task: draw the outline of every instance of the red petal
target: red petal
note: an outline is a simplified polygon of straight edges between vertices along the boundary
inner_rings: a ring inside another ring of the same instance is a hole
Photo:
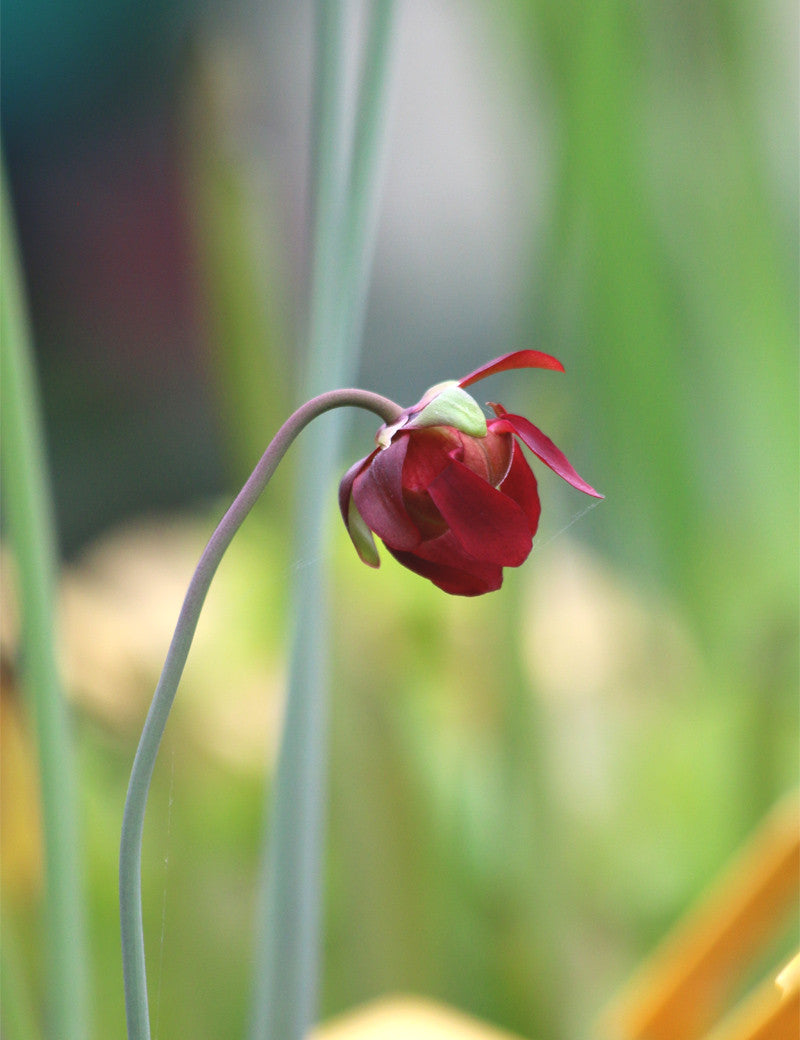
[[[501,405],[492,405],[500,420],[489,420],[490,429],[516,434],[537,457],[566,481],[580,491],[598,498],[604,497],[579,476],[566,457],[548,437],[532,423],[524,417],[507,413]]]
[[[479,561],[506,566],[517,566],[525,560],[530,551],[532,538],[528,520],[521,506],[493,487],[455,459],[428,487],[428,493],[458,542],[469,556]]]
[[[504,355],[485,364],[461,379],[458,385],[462,388],[498,372],[515,369],[526,368],[541,368],[559,371],[563,371],[563,366],[557,359],[543,352],[532,350],[523,350]]]
[[[424,543],[414,552],[399,551],[387,546],[388,551],[403,565],[415,573],[427,578],[445,592],[456,595],[475,596],[500,589],[503,579],[502,566],[484,563],[464,557],[463,552],[450,531],[439,538]]]
[[[366,525],[387,543],[401,549],[412,549],[418,545],[421,539],[420,533],[406,511],[402,493],[402,472],[408,446],[408,435],[393,440],[389,447],[375,452],[369,464],[353,481],[352,492],[355,503]]]
[[[541,511],[536,479],[521,449],[514,440],[514,447],[510,469],[505,479],[500,486],[499,490],[520,505],[528,518],[531,536],[535,535],[537,530]]]
[[[463,438],[458,432],[446,427],[435,427],[410,430],[406,436],[407,446],[403,471],[402,484],[406,491],[424,491],[440,472],[450,464],[454,451],[459,459],[463,454],[462,444]]]

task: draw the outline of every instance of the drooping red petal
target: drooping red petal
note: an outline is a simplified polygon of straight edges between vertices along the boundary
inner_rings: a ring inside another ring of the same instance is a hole
[[[454,460],[429,484],[428,493],[459,544],[468,555],[479,561],[507,566],[517,566],[525,560],[530,552],[532,537],[527,516],[519,504],[496,489],[461,463]]]
[[[371,458],[369,465],[355,476],[352,487],[353,499],[366,525],[387,543],[401,549],[413,549],[421,540],[420,533],[408,514],[404,504],[402,490],[402,472],[408,446],[408,436],[400,436],[385,449],[378,450]]]
[[[413,552],[400,551],[387,546],[388,551],[403,565],[415,573],[427,578],[444,591],[452,595],[475,596],[500,589],[503,578],[502,566],[484,563],[466,557],[450,531],[438,538],[423,543]]]
[[[532,537],[537,531],[541,511],[541,507],[536,478],[518,444],[514,441],[514,448],[509,472],[499,488],[506,496],[518,503],[527,516]]]
[[[506,412],[500,404],[490,404],[500,419],[489,421],[489,429],[515,433],[537,457],[567,482],[582,492],[598,498],[604,497],[583,479],[575,470],[566,457],[547,436],[526,418]]]
[[[563,366],[557,359],[543,352],[532,350],[523,350],[507,354],[488,362],[461,379],[458,384],[462,388],[472,384],[495,373],[520,368],[540,368],[563,371]]]

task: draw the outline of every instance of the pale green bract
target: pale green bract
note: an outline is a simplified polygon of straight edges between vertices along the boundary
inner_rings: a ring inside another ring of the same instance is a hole
[[[455,382],[440,384],[442,388],[408,423],[406,428],[420,428],[438,426],[450,426],[470,436],[477,437],[485,437],[488,431],[485,415],[475,400]],[[426,398],[439,387],[435,387],[425,395]]]
[[[351,495],[348,511],[348,528],[351,538],[361,560],[369,566],[375,568],[379,567],[380,561],[378,551],[371,531],[363,519]]]

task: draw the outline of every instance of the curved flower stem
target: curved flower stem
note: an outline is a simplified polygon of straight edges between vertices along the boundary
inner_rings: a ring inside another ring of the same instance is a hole
[[[144,726],[132,768],[122,823],[119,881],[123,970],[128,1034],[129,1040],[146,1040],[150,1037],[141,902],[141,852],[145,808],[156,757],[205,598],[219,563],[238,529],[264,489],[288,448],[303,428],[324,412],[343,406],[361,407],[376,414],[388,423],[394,421],[402,410],[397,404],[377,394],[357,389],[344,389],[324,393],[301,406],[281,427],[209,540],[190,582],[156,690]]]

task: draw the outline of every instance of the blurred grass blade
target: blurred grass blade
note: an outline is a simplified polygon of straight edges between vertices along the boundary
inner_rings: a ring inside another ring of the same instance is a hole
[[[343,438],[345,417],[337,414],[326,419],[325,434],[305,439],[296,471],[302,475],[297,502],[297,551],[312,562],[298,573],[293,595],[293,630],[286,717],[272,808],[265,865],[263,914],[255,963],[255,988],[251,1040],[301,1040],[307,1033],[316,1013],[327,760],[328,632],[327,577],[324,551],[333,470]],[[317,72],[315,118],[314,253],[312,263],[307,370],[303,395],[307,397],[352,382],[357,374],[360,336],[374,223],[392,5],[386,1],[373,5],[357,105],[353,148],[347,148],[344,78],[344,15],[342,3],[320,0],[317,6]]]
[[[29,330],[4,170],[0,187],[0,231],[3,248],[2,288],[0,292],[0,453],[4,522],[15,552],[19,585],[22,639],[21,672],[36,728],[40,774],[45,856],[45,921],[48,958],[46,980],[49,1035],[60,1040],[85,1040],[89,1036],[87,980],[88,971],[81,878],[72,741],[67,708],[59,680],[54,642],[56,569],[55,535]]]
[[[296,495],[297,543],[303,555],[314,562],[299,572],[292,596],[292,640],[285,720],[266,838],[262,878],[262,912],[256,942],[254,990],[250,1032],[251,1040],[302,1040],[314,1020],[317,985],[320,918],[320,879],[322,858],[326,759],[326,682],[325,570],[319,560],[323,534],[322,488],[329,479],[339,422],[330,436],[309,438],[299,445],[297,472],[303,475]],[[338,384],[343,365],[337,345],[331,341],[327,352],[320,347],[335,325],[337,244],[340,229],[343,165],[342,147],[344,119],[343,65],[344,19],[340,2],[318,2],[314,128],[314,228],[309,325],[310,346],[304,392],[309,398],[321,390],[328,375]]]
[[[4,919],[2,923],[2,942],[0,946],[0,1033],[5,1040],[41,1040],[42,1035],[40,1025],[37,1021],[30,991],[30,980],[26,978],[20,960],[17,937],[9,921]]]

